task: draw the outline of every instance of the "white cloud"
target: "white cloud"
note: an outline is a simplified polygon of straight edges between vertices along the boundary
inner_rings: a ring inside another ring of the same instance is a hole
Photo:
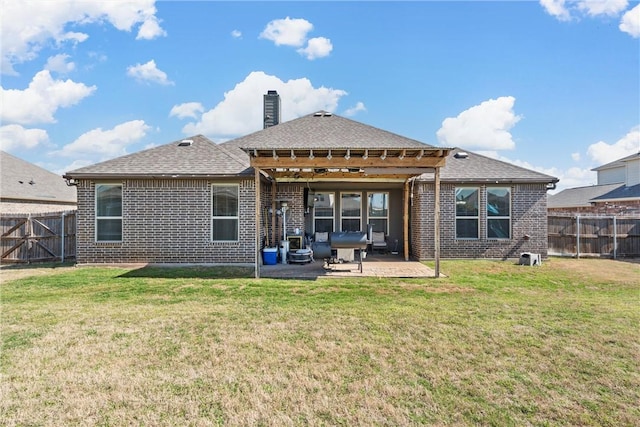
[[[640,5],[638,5],[625,13],[622,18],[619,27],[621,31],[629,34],[635,38],[640,38]]]
[[[344,114],[349,117],[351,117],[355,115],[359,112],[367,110],[363,102],[357,102],[355,106],[347,109]]]
[[[67,74],[75,69],[75,63],[70,61],[68,63],[67,60],[71,57],[66,54],[59,54],[48,58],[45,69],[51,71],[61,74]]]
[[[71,24],[87,24],[109,22],[118,30],[130,32],[136,25],[141,24],[137,38],[142,39],[154,38],[165,34],[159,25],[156,16],[155,0],[131,0],[91,1],[58,0],[54,1],[2,1],[2,13],[0,17],[0,38],[2,42],[1,71],[6,74],[16,74],[13,65],[36,59],[41,48],[53,41],[58,47],[68,42],[77,43],[85,41],[89,35],[79,32],[69,32],[64,29]]]
[[[92,158],[99,157],[99,161],[127,154],[126,148],[142,139],[150,128],[143,120],[134,120],[117,125],[113,129],[104,130],[101,128],[94,129],[83,134],[73,142],[64,146],[61,150],[55,153],[66,157],[83,156],[88,156]]]
[[[272,41],[277,45],[282,45],[298,47],[302,46],[306,40],[307,34],[313,29],[313,25],[308,21],[304,19],[292,19],[288,17],[282,19],[278,19],[270,21],[260,35],[260,38],[266,39]]]
[[[609,16],[617,16],[628,7],[628,0],[575,0],[570,2],[563,0],[540,0],[540,3],[547,12],[551,15],[562,21],[568,21],[581,13],[594,17],[602,15]]]
[[[317,37],[309,40],[306,47],[298,49],[297,51],[308,59],[311,60],[328,56],[332,52],[333,46],[330,40],[326,38],[322,37]]]
[[[443,122],[441,127],[436,134],[440,143],[445,146],[455,146],[469,148],[477,148],[487,150],[498,150],[513,149],[515,144],[509,131],[522,117],[514,114],[513,108],[515,101],[514,97],[509,96],[485,101],[464,111],[454,118],[446,118]]]
[[[13,108],[3,108],[0,114],[0,119],[5,122],[25,124],[42,123],[55,123],[54,115],[58,108],[68,107],[76,104],[96,90],[96,86],[89,86],[69,80],[54,80],[47,69],[37,73],[32,80],[28,88],[24,90],[10,89],[6,90],[0,86],[0,96],[3,100],[4,105],[11,105]]]
[[[161,28],[159,21],[155,16],[150,16],[146,18],[140,27],[136,39],[139,40],[143,39],[146,40],[151,40],[160,36],[166,36],[166,31]]]
[[[565,7],[565,0],[540,0],[540,3],[547,12],[551,15],[562,21],[567,21],[571,19],[570,11]]]
[[[591,16],[600,16],[598,15],[614,16],[618,15],[628,7],[628,0],[581,0],[577,2],[577,8]]]
[[[162,85],[173,85],[174,83],[168,79],[166,73],[157,68],[155,60],[151,60],[144,64],[137,64],[134,66],[129,66],[127,69],[127,75],[134,78],[140,82],[155,83]]]
[[[234,30],[231,32],[231,36],[234,38],[242,38],[242,32],[238,30]]]
[[[48,142],[49,138],[47,132],[42,129],[27,129],[19,125],[13,124],[0,127],[0,148],[5,151],[11,151],[15,149],[22,148],[31,149]]]
[[[616,17],[626,10],[629,4],[628,0],[575,0],[571,1],[561,0],[540,0],[540,3],[547,13],[561,21],[570,21],[574,19],[578,19],[582,16],[588,16],[594,18],[602,16],[607,17]],[[640,37],[640,5],[636,5],[633,9],[627,11],[622,18],[619,27],[621,31],[629,34],[635,38]]]
[[[599,166],[603,165],[638,152],[640,152],[640,126],[637,126],[632,129],[623,137],[614,143],[613,144],[609,144],[603,141],[598,142],[589,146],[587,150],[587,155]]]
[[[590,168],[572,167],[566,170],[562,170],[554,168],[550,169],[553,173],[550,175],[557,177],[559,179],[556,190],[553,191],[554,194],[567,188],[572,188],[589,186],[597,184],[597,173],[590,170]]]
[[[197,118],[200,113],[204,112],[204,108],[202,104],[198,102],[189,102],[173,106],[169,114],[169,117],[178,117],[179,119],[190,118]]]
[[[585,169],[577,167],[572,167],[566,170],[562,170],[555,167],[547,168],[540,166],[533,165],[529,162],[510,158],[500,155],[494,151],[481,152],[480,150],[475,152],[480,154],[511,164],[548,175],[559,179],[556,190],[551,193],[556,193],[566,188],[581,187],[595,184],[597,180],[596,173],[591,171],[589,168]]]
[[[86,159],[78,159],[65,166],[60,168],[50,168],[53,172],[60,175],[64,175],[68,172],[73,170],[91,165],[95,163],[95,161]]]
[[[321,87],[315,88],[306,77],[285,82],[274,76],[268,75],[261,71],[256,71],[251,73],[231,90],[225,93],[224,100],[210,110],[204,113],[199,121],[187,124],[183,128],[183,132],[188,135],[199,134],[204,134],[218,140],[244,135],[262,128],[263,124],[262,97],[269,90],[277,90],[281,98],[282,121],[287,121],[320,110],[335,111],[341,97],[347,94],[344,90]]]
[[[581,158],[581,154],[579,152],[575,152],[571,154],[572,160],[576,162],[580,161]]]

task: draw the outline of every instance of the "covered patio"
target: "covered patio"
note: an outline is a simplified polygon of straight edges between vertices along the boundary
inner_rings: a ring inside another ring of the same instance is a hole
[[[260,266],[261,277],[266,278],[291,279],[301,279],[314,280],[326,278],[346,278],[369,277],[392,278],[436,278],[435,270],[418,261],[405,261],[402,256],[389,254],[381,255],[370,255],[363,260],[361,273],[357,262],[347,262],[327,265],[322,259],[306,264],[287,264],[265,265]]]
[[[271,201],[272,210],[276,211],[278,183],[339,182],[347,181],[365,183],[377,182],[382,183],[396,182],[402,185],[402,222],[403,258],[406,263],[410,260],[409,245],[409,213],[410,183],[413,178],[428,172],[434,173],[434,180],[436,195],[433,209],[435,218],[440,217],[439,195],[440,189],[439,174],[448,153],[448,149],[420,145],[419,147],[335,148],[318,147],[294,148],[264,148],[246,147],[242,148],[249,156],[251,166],[254,170],[256,191],[256,218],[260,218],[263,203],[260,199],[262,181],[265,177],[273,188]],[[439,220],[435,220],[436,266],[432,276],[439,277]],[[263,277],[260,253],[256,252],[255,277]],[[260,247],[263,232],[260,221],[256,221],[256,246]],[[282,277],[284,273],[279,265],[272,267]],[[325,274],[335,274],[335,271],[326,271]],[[396,277],[389,273],[388,277]],[[423,277],[428,277],[425,271]],[[274,234],[273,241],[277,238]]]

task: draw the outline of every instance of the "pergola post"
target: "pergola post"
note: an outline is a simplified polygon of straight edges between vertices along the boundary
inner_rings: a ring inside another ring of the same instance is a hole
[[[260,170],[259,168],[255,168],[255,237],[255,278],[260,278],[260,256],[261,234],[260,230],[261,224],[261,193]]]
[[[403,235],[404,239],[403,241],[404,253],[404,257],[405,261],[409,261],[409,179],[404,181],[403,208]]]
[[[277,207],[277,203],[276,199],[277,193],[277,181],[274,179],[272,182],[272,191],[271,206],[272,210],[271,225],[271,243],[270,241],[272,247],[277,247],[277,243],[276,241],[277,235],[276,231],[277,223],[277,217],[276,213]]]
[[[435,277],[438,278],[440,274],[440,167],[435,167],[434,178],[435,189],[434,194],[435,200],[434,207],[434,244],[435,266]]]

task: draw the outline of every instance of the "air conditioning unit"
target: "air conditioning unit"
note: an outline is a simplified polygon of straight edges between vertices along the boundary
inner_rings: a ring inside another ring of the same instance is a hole
[[[520,254],[519,265],[526,265],[530,266],[541,265],[541,255],[535,253],[525,252]]]

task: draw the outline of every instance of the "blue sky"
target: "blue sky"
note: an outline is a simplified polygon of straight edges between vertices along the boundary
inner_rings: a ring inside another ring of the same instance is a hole
[[[322,109],[437,146],[456,146],[560,177],[559,189],[595,184],[595,173],[589,170],[640,150],[640,5],[624,0],[557,0],[496,2],[240,2],[131,0],[127,1],[24,1],[0,0],[2,40],[0,142],[3,150],[60,174],[72,169],[201,133],[219,143],[262,128],[262,95],[273,88],[280,93],[285,121]]]

